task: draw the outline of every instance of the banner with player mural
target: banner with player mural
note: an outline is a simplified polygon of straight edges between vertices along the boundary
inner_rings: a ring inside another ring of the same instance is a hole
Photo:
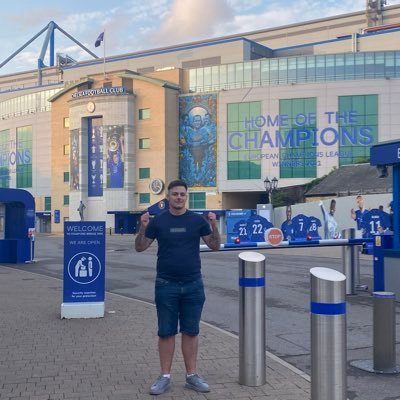
[[[75,129],[70,131],[70,190],[79,190],[80,186],[79,177],[80,168],[79,170],[79,155],[80,151],[79,140],[79,129]]]
[[[124,126],[120,125],[114,125],[112,126],[104,126],[102,130],[106,132],[107,144],[107,188],[124,188],[124,159],[125,155],[124,144]]]
[[[227,211],[226,217],[227,229],[227,243],[233,243],[238,239],[242,242],[265,242],[265,232],[274,225],[268,219],[256,214],[256,210],[236,210],[234,211]],[[280,228],[283,234],[283,240],[288,241],[295,241],[314,240],[321,239],[318,229],[321,227],[321,221],[317,218],[313,216],[307,216],[303,214],[299,214],[292,218],[291,211],[291,207],[287,207],[287,218],[282,224]]]
[[[203,96],[184,96],[179,98],[179,114],[180,118],[179,133],[179,170],[180,178],[186,182],[189,187],[216,187],[217,145],[217,94],[212,94]]]

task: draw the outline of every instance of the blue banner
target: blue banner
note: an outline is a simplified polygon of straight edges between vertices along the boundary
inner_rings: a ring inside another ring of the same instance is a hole
[[[88,196],[91,197],[99,196],[103,196],[103,134],[101,126],[92,126],[92,121],[90,118],[89,123],[89,130],[90,134],[88,136],[89,143],[88,144]]]
[[[64,275],[63,298],[63,303],[94,302],[104,302],[105,292],[105,222],[75,222],[64,222]]]

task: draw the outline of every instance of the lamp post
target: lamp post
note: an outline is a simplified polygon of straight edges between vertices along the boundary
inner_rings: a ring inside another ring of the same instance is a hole
[[[278,183],[278,179],[275,177],[274,177],[271,182],[267,176],[264,181],[264,185],[266,192],[267,195],[266,204],[270,204],[270,197],[273,191],[277,189]]]

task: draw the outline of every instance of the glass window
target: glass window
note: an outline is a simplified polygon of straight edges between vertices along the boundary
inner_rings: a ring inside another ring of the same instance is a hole
[[[219,76],[221,88],[225,88],[226,87],[227,79],[227,67],[226,65],[222,65],[220,66],[219,67]]]
[[[0,131],[0,160],[7,160],[9,156],[10,152],[10,139],[9,130]],[[10,172],[9,165],[8,161],[6,162],[0,162],[0,188],[9,188],[10,176]]]
[[[297,68],[296,58],[292,58],[288,59],[288,82],[295,82],[296,80],[296,66]]]
[[[51,197],[45,197],[44,200],[44,210],[47,211],[51,211]]]
[[[228,64],[228,83],[230,84],[235,82],[235,65],[233,64]]]
[[[271,59],[270,62],[270,80],[271,84],[278,84],[279,79],[278,60],[276,59]]]
[[[204,73],[203,68],[198,68],[197,71],[197,87],[203,87],[204,85]]]
[[[246,62],[245,64],[244,62],[243,78],[244,86],[246,87],[250,87],[252,83],[252,63],[250,62]]]
[[[385,55],[385,77],[395,77],[395,52],[386,52]]]
[[[204,86],[206,91],[209,91],[212,82],[211,73],[211,67],[205,67],[204,70]]]
[[[189,70],[189,83],[190,89],[196,91],[197,82],[196,81],[196,69],[193,69]]]
[[[375,76],[375,54],[371,52],[367,53],[365,53],[365,78],[367,79],[376,77]]]
[[[139,193],[139,204],[149,204],[150,202],[150,193]]]
[[[344,62],[344,55],[342,54],[336,54],[335,57],[335,79],[338,80],[343,80],[345,76],[344,71],[345,73]]]
[[[150,168],[139,168],[139,179],[146,179],[150,178]]]
[[[142,138],[140,139],[139,140],[139,149],[149,149],[150,147],[150,139],[148,138]]]
[[[235,66],[235,83],[242,83],[243,81],[243,63],[237,63]],[[242,87],[242,85],[239,85],[239,87]]]
[[[364,72],[365,57],[364,53],[356,53],[355,56],[355,79],[363,79],[365,71]]]
[[[354,96],[339,96],[339,110],[340,116],[352,111],[354,115],[352,120],[341,118],[338,125],[340,141],[339,146],[340,151],[339,162],[340,166],[349,164],[366,163],[370,161],[370,147],[378,142],[378,95],[358,95]],[[368,139],[368,144],[364,141]]]
[[[306,57],[307,73],[307,81],[310,82],[310,81],[313,82],[315,81],[316,70],[315,61],[315,57],[309,56]]]
[[[288,126],[283,127],[279,130],[279,134],[282,139],[280,146],[280,178],[311,178],[316,177],[317,169],[317,163],[315,147],[313,145],[312,132],[317,128],[316,121],[312,119],[308,121],[305,120],[305,115],[316,114],[316,98],[302,98],[298,99],[283,99],[279,101],[279,113],[288,115]],[[297,140],[305,135],[307,131],[309,134],[309,139],[305,140]]]
[[[204,192],[189,192],[189,209],[205,209],[206,207],[206,193]]]
[[[143,120],[151,118],[150,117],[150,109],[148,108],[144,109],[139,109],[139,120]]]
[[[278,68],[279,84],[286,84],[287,82],[287,68],[288,60],[285,58],[278,60]]]
[[[67,144],[63,146],[63,154],[65,155],[69,155],[70,151],[70,146],[71,145]]]
[[[213,66],[211,67],[212,73],[211,71],[212,79],[212,85],[214,90],[218,90],[219,86],[219,66]]]
[[[262,61],[261,62],[261,85],[268,85],[270,82],[270,75],[269,60],[264,60]]]
[[[345,55],[345,79],[354,79],[355,75],[355,65],[354,54],[352,53]]]
[[[65,205],[69,205],[69,195],[64,195],[64,199],[63,204]]]
[[[232,103],[227,105],[228,117],[228,122],[227,126],[228,132],[228,161],[227,170],[228,180],[247,179],[260,179],[261,175],[261,152],[260,143],[261,137],[260,129],[254,124],[254,120],[261,115],[261,102],[246,102],[244,103]]]
[[[69,172],[64,172],[63,177],[63,182],[69,182]]]
[[[253,86],[260,86],[260,61],[254,61],[252,64],[252,82]]]
[[[63,127],[65,128],[69,128],[70,124],[70,120],[69,117],[64,117],[63,122]]]
[[[32,126],[25,126],[23,127],[18,127],[17,130],[16,162],[17,184],[17,188],[32,188]]]
[[[375,53],[375,78],[381,78],[384,76],[385,64],[384,53]]]

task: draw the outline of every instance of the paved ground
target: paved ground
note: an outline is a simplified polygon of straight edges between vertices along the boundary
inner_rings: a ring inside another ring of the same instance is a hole
[[[0,399],[40,400],[55,399],[103,400],[146,399],[154,397],[147,394],[149,387],[159,371],[155,332],[155,311],[152,305],[113,294],[106,294],[106,316],[100,319],[60,320],[60,308],[62,297],[62,281],[53,278],[0,266]],[[199,394],[184,388],[184,367],[180,351],[177,352],[172,375],[173,385],[170,391],[160,397],[164,400],[177,399],[306,400],[310,398],[310,383],[306,375],[272,355],[267,355],[267,384],[261,387],[246,387],[238,384],[238,339],[233,335],[203,323],[200,339],[199,372],[206,377],[212,389],[209,394]]]

